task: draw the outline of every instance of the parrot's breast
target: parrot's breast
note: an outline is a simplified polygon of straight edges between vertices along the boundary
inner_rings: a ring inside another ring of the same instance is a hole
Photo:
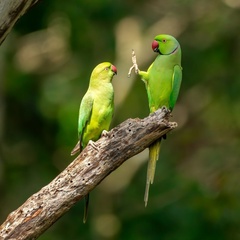
[[[180,61],[178,55],[173,54],[175,55],[162,56],[164,55],[158,55],[158,56],[153,63],[151,68],[149,71],[149,77],[147,85],[147,93],[148,95],[150,112],[156,111],[158,109],[164,106],[168,108],[170,107],[170,98],[172,93],[173,87],[173,82],[174,68],[176,64],[180,64],[179,61]]]
[[[109,130],[113,114],[113,91],[101,91],[100,93],[96,93],[94,100],[93,106],[92,113],[89,123],[87,125],[83,134],[83,145],[88,145],[86,144],[90,141],[89,140],[95,141],[99,139],[103,130],[109,131],[107,130]]]
[[[157,109],[162,107],[165,106],[169,109],[169,102],[172,89],[172,80],[173,70],[171,69],[166,69],[160,68],[162,69],[156,69],[152,68],[152,71],[150,75],[149,73],[149,79],[147,93],[148,93],[149,103],[150,110],[156,111]]]

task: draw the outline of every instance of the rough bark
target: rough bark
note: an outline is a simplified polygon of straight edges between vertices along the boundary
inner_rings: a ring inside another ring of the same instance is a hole
[[[14,211],[10,213],[6,220],[0,227],[0,239],[35,239],[39,236],[76,203],[94,188],[108,175],[122,164],[126,160],[142,151],[146,148],[154,141],[175,128],[177,124],[168,120],[170,113],[165,109],[160,110],[143,119],[129,119],[111,130],[107,135],[102,137],[95,143],[96,148],[89,144],[74,161],[53,180],[39,191],[31,196],[24,204]]]
[[[6,37],[18,19],[32,6],[39,1],[37,0],[0,0],[0,45],[4,41]]]

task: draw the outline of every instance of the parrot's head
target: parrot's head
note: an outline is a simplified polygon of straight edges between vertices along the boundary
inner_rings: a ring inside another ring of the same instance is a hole
[[[153,51],[158,53],[161,55],[169,55],[175,53],[180,47],[179,43],[178,42],[174,37],[170,35],[163,34],[161,35],[157,35],[152,43],[152,47]]]
[[[91,79],[96,80],[100,80],[106,82],[111,82],[112,79],[114,75],[117,75],[117,68],[109,62],[105,62],[98,64],[94,69],[92,73]]]

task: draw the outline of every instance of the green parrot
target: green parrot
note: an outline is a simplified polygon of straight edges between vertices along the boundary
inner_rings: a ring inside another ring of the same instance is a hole
[[[113,114],[114,106],[114,92],[112,82],[113,77],[117,72],[117,68],[109,62],[103,62],[96,66],[92,72],[90,79],[89,87],[82,100],[80,105],[78,123],[78,131],[79,141],[72,151],[70,155],[74,155],[76,152],[81,151],[89,144],[96,148],[93,141],[98,140],[102,134],[106,133],[109,129],[111,122]],[[83,221],[85,224],[87,217],[88,208],[89,200],[89,193],[85,198],[85,202],[84,215]]]
[[[150,66],[147,71],[148,72],[138,70],[136,59],[133,59],[134,66],[130,69],[130,73],[133,67],[135,70],[141,77],[144,82],[146,87],[149,105],[150,113],[151,113],[164,106],[168,108],[171,112],[172,111],[176,103],[178,96],[182,79],[181,54],[181,48],[179,42],[172,36],[164,34],[160,35],[157,35],[152,43],[152,48],[154,52],[159,53],[155,60]],[[147,173],[146,186],[144,199],[145,205],[147,207],[149,188],[153,182],[155,173],[156,163],[159,157],[161,142],[161,138],[150,145],[149,150],[149,159]]]

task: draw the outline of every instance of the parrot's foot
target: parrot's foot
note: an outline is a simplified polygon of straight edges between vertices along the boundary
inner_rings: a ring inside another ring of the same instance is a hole
[[[101,134],[101,137],[107,137],[108,135],[108,131],[104,130],[103,130]]]
[[[164,105],[161,109],[162,111],[167,113],[171,112],[171,110],[165,106]]]
[[[132,70],[135,69],[135,73],[138,74],[139,72],[138,66],[136,60],[136,55],[134,50],[132,48],[132,62],[133,64],[129,70],[128,75],[129,78],[131,75]]]
[[[91,140],[89,140],[88,144],[91,146],[97,151],[99,150],[95,143]]]

